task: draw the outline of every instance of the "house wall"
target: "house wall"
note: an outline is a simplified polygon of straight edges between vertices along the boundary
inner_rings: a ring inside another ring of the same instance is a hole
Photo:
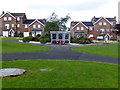
[[[116,36],[114,32],[113,34],[114,27],[113,29],[113,25],[112,25],[104,19],[102,19],[95,24],[94,25],[94,37],[97,38],[97,36],[103,36],[108,33],[108,34],[114,36],[110,39],[116,39]],[[105,31],[105,33],[103,34],[100,33],[100,29],[104,29]],[[99,25],[99,22],[102,22],[102,25]],[[106,25],[103,25],[104,22],[106,22]],[[109,32],[106,30],[109,29]]]
[[[32,34],[32,30],[37,29],[35,30],[40,30],[38,29],[42,30],[41,33],[42,31],[42,35],[44,35],[44,26],[40,23],[36,21],[37,22],[35,22],[28,27],[28,32],[30,32],[30,36]],[[33,28],[33,25],[36,25],[36,28]],[[38,25],[40,25],[40,28],[38,28]]]
[[[88,30],[83,24],[79,23],[79,24],[74,27],[74,28],[70,30],[71,32],[71,36],[73,39],[75,35],[73,34],[76,32],[85,32],[85,34],[88,34]],[[85,28],[83,29],[85,30],[81,30],[81,27]],[[79,27],[79,30],[77,30],[77,27]]]
[[[16,30],[16,26],[14,24],[14,27],[11,27],[11,25],[16,23],[16,19],[11,16],[12,15],[6,14],[1,18],[2,24],[2,30],[5,31],[10,31],[8,30],[12,29]],[[11,21],[7,20],[7,21],[4,21],[4,17],[7,17],[8,20],[8,17],[11,17],[13,19]],[[9,24],[9,29],[6,30],[5,28],[5,24]]]

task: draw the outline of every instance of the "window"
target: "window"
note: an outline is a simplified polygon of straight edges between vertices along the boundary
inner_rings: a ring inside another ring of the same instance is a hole
[[[56,34],[52,34],[52,39],[56,39]]]
[[[20,17],[17,17],[17,21],[20,21]]]
[[[108,24],[105,22],[102,24],[106,26]]]
[[[4,17],[4,21],[7,21],[7,17]]]
[[[11,27],[14,27],[14,24],[11,24]]]
[[[9,29],[9,24],[5,24],[5,29]]]
[[[26,26],[25,24],[25,28],[28,28],[27,24]]]
[[[106,32],[109,32],[109,29],[106,29]]]
[[[38,29],[39,28],[42,26],[38,25]]]
[[[102,25],[102,22],[99,22],[99,25]]]
[[[104,34],[104,29],[100,29],[100,34]]]
[[[81,27],[81,30],[84,30],[84,27]]]
[[[20,24],[17,24],[17,27],[20,27]]]
[[[77,27],[77,30],[79,30],[79,27]]]
[[[93,30],[93,28],[91,27],[88,28],[91,30]]]
[[[65,34],[65,39],[69,39],[69,34]]]
[[[111,31],[112,33],[112,28]]]
[[[36,28],[36,25],[33,25],[33,28]]]
[[[59,39],[62,39],[63,37],[63,35],[61,34],[59,34]]]
[[[11,21],[13,19],[10,17],[8,17],[8,20]]]

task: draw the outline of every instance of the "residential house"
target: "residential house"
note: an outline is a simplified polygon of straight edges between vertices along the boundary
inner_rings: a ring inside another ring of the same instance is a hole
[[[23,33],[24,37],[28,36],[33,35],[33,32],[35,35],[39,34],[43,34],[44,30],[44,25],[46,21],[45,19],[27,19],[26,14],[24,13],[15,13],[5,12],[3,11],[2,15],[0,17],[0,35],[8,37],[13,37],[20,33]]]
[[[71,37],[73,38],[75,37],[79,37],[83,35],[84,35],[90,38],[93,37],[97,39],[103,40],[103,39],[107,38],[112,40],[116,40],[117,38],[116,34],[113,32],[115,31],[114,27],[116,24],[116,17],[112,18],[107,18],[101,17],[97,18],[94,16],[91,21],[92,22],[84,22],[72,21],[71,24],[70,29],[71,33]]]
[[[71,37],[74,38],[74,37],[79,38],[81,36],[93,37],[92,33],[94,32],[94,26],[92,22],[80,22],[72,21],[71,24],[70,31],[71,33]]]
[[[94,33],[93,34],[95,38],[100,39],[104,39],[107,35],[108,37],[108,39],[115,40],[117,39],[116,33],[113,32],[115,31],[114,27],[116,24],[116,17],[112,18],[107,18],[101,17],[97,18],[94,16],[91,21],[93,23],[94,27]]]

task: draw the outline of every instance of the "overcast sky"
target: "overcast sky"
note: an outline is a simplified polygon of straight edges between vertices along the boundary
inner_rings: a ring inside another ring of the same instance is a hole
[[[1,0],[0,3],[1,3],[0,7],[0,11],[2,14],[2,11],[7,11],[15,13],[15,12],[19,13],[21,12],[26,13],[28,19],[29,18],[37,19],[48,18],[54,11],[59,17],[63,17],[65,16],[69,13],[70,18],[71,16],[71,21],[90,21],[93,16],[99,17],[101,16],[108,17],[112,17],[116,16],[118,20],[118,3],[120,0]]]

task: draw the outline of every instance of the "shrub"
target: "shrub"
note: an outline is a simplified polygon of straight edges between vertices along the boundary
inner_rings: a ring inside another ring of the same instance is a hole
[[[92,40],[86,37],[80,37],[79,39],[79,43],[82,44],[88,44],[92,43]]]
[[[28,37],[24,37],[23,40],[23,42],[29,42],[30,41]]]
[[[30,36],[28,37],[29,41],[34,41],[34,37],[32,36]]]
[[[76,38],[71,38],[71,42],[74,43],[79,43],[78,39]]]
[[[79,38],[73,38],[72,37],[71,42],[74,43],[87,44],[93,43],[92,42],[92,40],[86,37],[83,36]]]
[[[40,33],[39,35],[38,33],[36,37],[35,35],[35,41],[39,41],[41,37]]]
[[[47,43],[47,39],[45,38],[40,38],[40,40],[39,41],[43,44]]]

